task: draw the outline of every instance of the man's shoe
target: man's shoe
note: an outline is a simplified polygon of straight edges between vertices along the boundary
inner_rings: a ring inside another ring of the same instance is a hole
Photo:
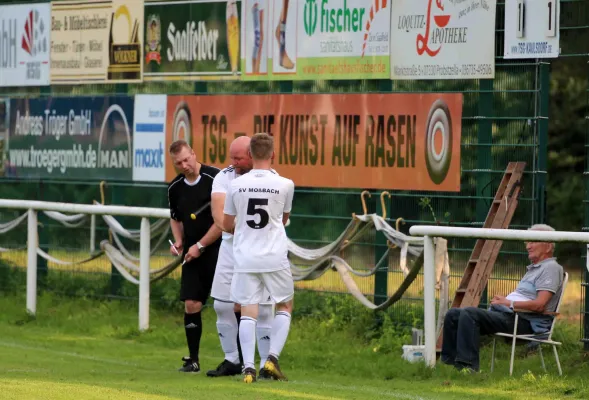
[[[198,373],[200,372],[200,366],[198,362],[199,361],[193,361],[191,358],[187,357],[182,357],[182,361],[184,362],[183,366],[178,370],[179,372]]]
[[[454,366],[456,370],[462,374],[466,375],[475,374],[479,372],[478,370],[474,369],[471,365],[460,362],[456,362]]]
[[[252,383],[256,382],[256,370],[253,368],[245,368],[244,373],[244,377],[243,381],[246,383]]]
[[[264,369],[268,371],[269,374],[275,379],[281,381],[288,381],[287,377],[283,374],[278,363],[278,361],[274,356],[270,355],[264,365]]]
[[[215,370],[210,370],[205,374],[209,377],[213,377],[230,376],[238,375],[242,373],[241,365],[233,363],[225,359],[218,366]]]
[[[261,368],[258,375],[258,380],[270,380],[275,379],[266,368]]]

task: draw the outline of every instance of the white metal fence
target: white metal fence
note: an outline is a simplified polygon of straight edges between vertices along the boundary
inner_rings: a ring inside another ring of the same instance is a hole
[[[96,215],[103,215],[132,216],[141,218],[140,232],[139,269],[139,330],[145,330],[149,328],[150,275],[150,244],[151,232],[148,218],[170,218],[169,209],[105,205],[97,204],[92,205],[37,201],[0,199],[0,208],[17,209],[27,210],[28,217],[27,230],[27,282],[26,309],[31,315],[36,315],[37,291],[37,281],[38,211],[73,213]],[[91,227],[91,250],[94,246],[94,238],[95,222],[92,218]]]
[[[451,238],[481,238],[495,240],[529,241],[544,242],[577,242],[589,244],[589,233],[582,232],[525,230],[451,227],[433,226],[417,226],[410,227],[409,234],[424,237],[424,328],[425,350],[424,357],[426,365],[433,367],[436,362],[436,334],[435,311],[435,260],[434,237]]]
[[[151,230],[148,218],[170,219],[169,209],[106,205],[96,204],[92,205],[37,201],[0,199],[0,208],[27,210],[28,225],[27,234],[27,285],[26,308],[29,313],[36,314],[37,290],[38,211],[110,216],[131,216],[141,218],[139,241],[139,329],[143,331],[149,328],[150,287],[150,248]],[[423,236],[424,266],[424,315],[425,363],[429,366],[435,366],[436,358],[436,327],[435,292],[436,278],[434,237],[445,238],[482,238],[494,240],[572,242],[589,243],[589,232],[546,231],[449,227],[435,226],[421,226],[417,225],[410,228],[410,234],[417,237]],[[94,236],[95,220],[91,224],[91,242]],[[406,236],[404,241],[409,241]]]

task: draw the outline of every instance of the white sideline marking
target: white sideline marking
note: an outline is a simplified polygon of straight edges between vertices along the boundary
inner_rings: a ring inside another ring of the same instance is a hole
[[[334,389],[345,390],[358,393],[368,393],[390,398],[410,400],[428,400],[428,398],[394,391],[383,391],[366,386],[349,386],[319,382],[292,380],[288,382],[291,384],[305,386],[311,386]],[[0,341],[0,346],[25,350],[40,351],[53,354],[98,362],[124,366],[131,366],[149,370],[155,370],[151,368],[147,368],[143,365],[114,359],[91,356],[85,355],[78,353],[48,349],[43,347],[23,345],[17,343]],[[201,354],[201,358],[211,359],[211,360],[220,358]],[[27,370],[27,372],[40,372],[48,370]],[[11,372],[21,371],[12,369]],[[161,369],[169,370],[166,367]]]
[[[111,359],[85,355],[77,353],[54,350],[49,349],[41,347],[23,345],[15,343],[8,342],[4,342],[0,341],[0,346],[15,348],[26,350],[43,351],[49,353],[65,356],[88,360],[114,364],[119,365],[128,366],[141,367],[141,365],[118,360]]]

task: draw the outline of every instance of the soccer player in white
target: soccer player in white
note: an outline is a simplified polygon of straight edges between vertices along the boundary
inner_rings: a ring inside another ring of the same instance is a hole
[[[234,269],[233,242],[233,235],[223,231],[221,244],[210,296],[214,299],[214,308],[217,315],[217,328],[222,348],[225,354],[225,358],[216,369],[207,372],[207,376],[212,377],[229,376],[241,374],[240,352],[238,346],[238,331],[241,307],[231,300],[230,290]],[[218,227],[222,230],[223,218],[223,211],[226,195],[230,188],[230,183],[236,178],[249,172],[252,168],[252,159],[249,154],[250,137],[242,136],[235,139],[230,145],[229,153],[232,164],[218,173],[213,182],[211,194],[211,207],[214,220]],[[273,317],[273,304],[267,291],[264,296],[264,300],[260,305],[256,333],[260,363],[260,371],[259,378],[272,378],[263,367],[270,351],[270,334]]]
[[[234,302],[241,304],[241,321],[239,329],[239,336],[244,362],[244,383],[256,382],[256,372],[254,364],[255,346],[255,332],[258,315],[258,304],[263,301],[264,288],[268,290],[272,299],[276,304],[277,311],[272,324],[269,355],[263,367],[277,380],[287,380],[277,362],[286,341],[290,327],[294,290],[294,286],[288,258],[288,245],[285,227],[291,211],[294,192],[294,184],[292,180],[280,176],[271,170],[271,164],[274,157],[274,141],[272,136],[264,133],[258,133],[253,136],[250,143],[250,153],[253,160],[253,169],[248,173],[232,181],[225,200],[223,230],[234,233],[233,244],[235,263],[235,268],[231,286],[231,295]]]

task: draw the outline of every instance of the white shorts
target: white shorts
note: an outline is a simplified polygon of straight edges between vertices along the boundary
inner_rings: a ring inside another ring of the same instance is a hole
[[[231,240],[223,240],[219,250],[215,273],[211,290],[211,297],[219,301],[232,303],[231,296],[231,289],[232,279],[234,275],[234,267],[233,244]],[[268,290],[264,290],[263,299],[259,304],[273,304]]]
[[[294,284],[290,268],[269,272],[257,272],[255,273],[241,272],[234,273],[231,288],[231,297],[233,301],[242,305],[262,304],[265,298],[266,290],[270,295],[270,299],[276,303],[283,303],[292,299],[294,295]]]

